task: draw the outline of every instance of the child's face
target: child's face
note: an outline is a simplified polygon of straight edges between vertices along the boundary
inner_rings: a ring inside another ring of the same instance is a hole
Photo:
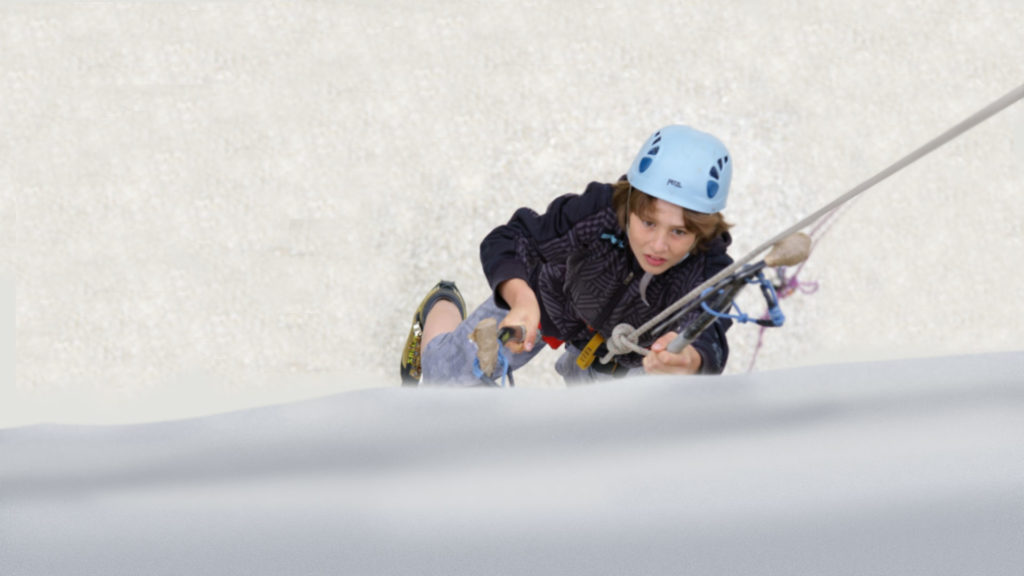
[[[692,248],[696,240],[695,235],[686,229],[682,208],[660,199],[655,199],[650,212],[642,217],[634,213],[630,214],[628,237],[631,249],[644,271],[655,275],[663,273],[683,260]]]

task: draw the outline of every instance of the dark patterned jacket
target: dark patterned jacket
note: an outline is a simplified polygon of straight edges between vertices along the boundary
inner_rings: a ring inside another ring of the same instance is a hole
[[[626,233],[619,227],[612,203],[612,185],[594,182],[581,194],[568,194],[555,199],[542,215],[526,207],[517,210],[509,222],[494,229],[482,242],[480,251],[484,271],[499,307],[509,308],[497,289],[504,280],[519,278],[526,280],[539,298],[542,335],[571,343],[581,350],[596,331],[607,339],[616,325],[623,322],[637,328],[733,261],[725,252],[732,239],[727,233],[711,241],[706,252],[692,254],[685,260],[661,274],[651,277],[642,297],[641,284],[644,273],[629,247]],[[725,333],[732,321],[721,319],[701,334],[692,345],[702,354],[702,373],[721,373],[729,356]],[[620,366],[635,367],[642,365],[642,357],[636,353],[616,358]],[[697,316],[694,310],[673,329],[678,332]],[[658,335],[644,334],[638,343],[648,348]]]

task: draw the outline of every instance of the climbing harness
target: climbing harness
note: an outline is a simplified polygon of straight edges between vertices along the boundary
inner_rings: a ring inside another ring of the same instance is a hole
[[[607,343],[608,353],[600,359],[602,363],[608,363],[616,356],[633,352],[646,356],[650,352],[638,344],[639,337],[648,332],[658,335],[671,326],[671,319],[678,319],[692,308],[695,302],[708,299],[708,291],[717,287],[721,295],[721,283],[732,284],[731,278],[762,254],[827,216],[832,216],[840,208],[867,190],[903,169],[1018,101],[1024,98],[1024,85],[1021,85],[926,143],[875,175],[835,199],[821,208],[770,239],[693,289],[689,293],[643,325],[635,328],[627,324],[616,325]],[[685,330],[670,346],[669,351],[673,350],[689,330]],[[712,315],[707,326],[715,319]],[[705,310],[701,317],[709,314]]]

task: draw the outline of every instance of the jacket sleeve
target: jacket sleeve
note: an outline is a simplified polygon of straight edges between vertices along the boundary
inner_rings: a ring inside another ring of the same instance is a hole
[[[732,326],[732,320],[720,318],[699,335],[692,344],[702,357],[702,364],[700,372],[704,374],[719,374],[723,372],[729,355],[729,349],[726,337],[726,331]],[[705,279],[710,278],[731,264],[733,260],[725,251],[731,240],[727,232],[724,237],[712,245],[705,261]]]
[[[551,202],[544,213],[540,214],[528,208],[519,208],[507,223],[492,230],[481,243],[480,254],[483,270],[499,307],[509,308],[498,292],[498,287],[502,282],[514,278],[520,278],[529,282],[531,278],[531,258],[544,262],[566,250],[570,242],[566,237],[576,223],[600,210],[607,208],[611,202],[611,185],[593,182],[589,185],[583,194],[567,194],[559,197]]]

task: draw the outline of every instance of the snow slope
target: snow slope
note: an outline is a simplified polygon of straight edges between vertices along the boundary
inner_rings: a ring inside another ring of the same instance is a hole
[[[119,426],[32,426],[0,431],[0,573],[12,575],[101,574],[563,574],[1018,575],[1024,562],[1024,352],[799,368],[714,378],[651,378],[560,390],[377,389],[342,393],[327,398],[181,421]]]

